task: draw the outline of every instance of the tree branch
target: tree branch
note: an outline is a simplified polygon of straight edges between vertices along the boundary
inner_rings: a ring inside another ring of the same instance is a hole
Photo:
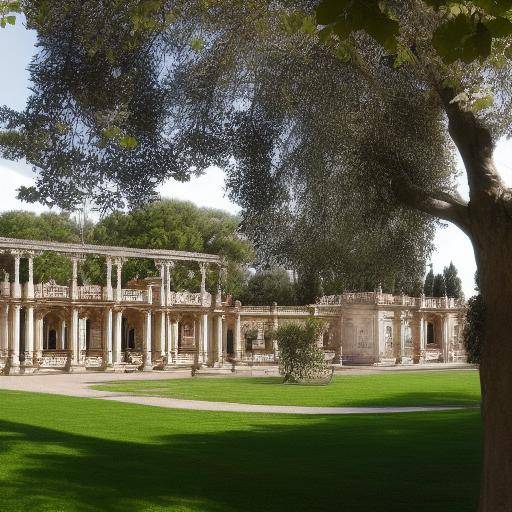
[[[420,187],[414,185],[406,175],[403,175],[399,178],[395,178],[392,183],[393,189],[398,200],[402,203],[410,207],[424,212],[439,218],[450,222],[456,225],[467,234],[470,234],[469,212],[467,203],[460,198],[454,197],[450,193],[442,191],[427,191]]]
[[[480,192],[488,193],[496,191],[505,187],[498,173],[493,161],[493,154],[495,145],[490,132],[476,117],[472,112],[463,110],[458,102],[451,102],[456,94],[452,88],[438,87],[438,91],[446,113],[448,117],[448,129],[451,137],[457,147],[465,165],[471,198]]]

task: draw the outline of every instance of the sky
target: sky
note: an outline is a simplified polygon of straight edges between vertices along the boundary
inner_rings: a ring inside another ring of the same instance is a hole
[[[20,19],[15,27],[0,29],[0,52],[2,63],[2,73],[0,77],[0,105],[7,105],[16,109],[22,109],[30,93],[30,85],[27,67],[36,50],[34,33],[25,29]],[[431,259],[435,273],[442,272],[443,268],[453,261],[462,280],[464,292],[467,297],[474,294],[474,276],[476,268],[472,247],[468,238],[455,226],[447,224],[446,227],[438,229],[434,242],[436,249]],[[170,180],[160,186],[159,191],[162,196],[190,201],[199,206],[223,209],[235,214],[240,209],[225,196],[224,174],[222,169],[211,167],[205,174],[186,183],[181,183]],[[0,212],[12,210],[25,210],[39,213],[46,210],[42,205],[24,203],[16,199],[17,188],[29,185],[33,182],[33,174],[30,166],[23,162],[12,162],[0,159]],[[496,163],[506,183],[512,187],[512,141],[503,141],[498,144],[495,155]],[[462,177],[459,183],[459,189],[463,197],[467,197],[467,186]]]

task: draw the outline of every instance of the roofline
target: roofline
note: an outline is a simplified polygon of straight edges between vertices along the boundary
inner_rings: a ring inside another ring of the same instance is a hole
[[[157,260],[176,261],[189,261],[201,263],[210,263],[220,265],[224,264],[223,258],[217,255],[202,253],[157,249],[147,249],[74,243],[67,243],[59,242],[30,240],[0,237],[0,252],[17,251],[50,251],[63,254],[86,255],[90,254],[95,255],[108,256],[116,258],[141,258]]]

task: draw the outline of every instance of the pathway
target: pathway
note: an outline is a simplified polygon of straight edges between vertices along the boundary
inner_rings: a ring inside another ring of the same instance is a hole
[[[262,405],[178,399],[165,397],[143,396],[137,396],[123,393],[102,391],[91,389],[91,385],[109,381],[144,380],[157,380],[190,377],[190,371],[156,372],[125,374],[86,373],[18,376],[0,376],[0,389],[44,393],[116,401],[127,403],[176,409],[235,412],[301,414],[309,415],[322,414],[336,415],[357,414],[371,414],[443,411],[462,409],[465,407],[455,406],[390,407],[315,407],[293,406]]]

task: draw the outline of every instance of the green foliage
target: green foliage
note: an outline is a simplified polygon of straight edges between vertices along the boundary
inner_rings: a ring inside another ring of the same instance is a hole
[[[455,2],[451,0],[424,0],[426,4],[434,8],[441,21],[432,35],[432,46],[447,65],[460,61],[468,64],[478,59],[485,59],[490,56],[493,48],[493,41],[508,38],[512,35],[512,23],[510,19],[512,12],[512,3],[508,0],[476,0]],[[396,61],[397,65],[414,62],[412,55],[405,59],[403,51],[400,47],[402,37],[399,24],[395,18],[396,14],[386,8],[386,3],[376,0],[365,0],[354,2],[347,0],[321,0],[316,12],[317,21],[321,26],[320,35],[325,41],[332,32],[344,41],[355,31],[364,31],[371,36],[389,52],[397,55]]]
[[[0,0],[0,27],[5,29],[7,25],[15,26],[16,20],[16,14],[21,12],[21,8],[20,1],[4,0]]]
[[[223,211],[196,207],[192,203],[172,200],[162,200],[127,213],[115,212],[101,220],[94,228],[90,236],[93,243],[133,247],[210,253],[222,255],[226,260],[228,272],[224,284],[224,290],[235,295],[239,295],[244,279],[243,267],[253,259],[253,250],[251,244],[238,235],[239,219]],[[179,264],[172,271],[173,286],[178,290],[199,288],[200,276],[196,265]],[[127,260],[123,268],[123,281],[135,278],[144,278],[158,273],[152,260]],[[210,290],[215,290],[216,276],[209,272],[209,280],[207,284]]]
[[[271,270],[265,270],[259,271],[248,279],[247,285],[242,291],[239,298],[244,305],[271,305],[275,302],[281,305],[291,305],[295,304],[295,297],[294,288],[286,270],[280,268],[276,268]]]
[[[284,377],[284,383],[305,383],[325,377],[328,369],[326,364],[323,350],[317,346],[318,340],[325,328],[324,323],[310,319],[303,325],[296,323],[291,323],[280,326],[275,332],[275,336],[277,340],[279,353],[279,371]]]
[[[467,302],[466,322],[463,335],[465,348],[468,358],[469,363],[479,364],[482,350],[482,344],[485,338],[485,324],[484,320],[485,314],[485,304],[482,295],[478,294],[470,298]]]
[[[444,268],[443,272],[446,289],[446,296],[456,298],[460,299],[465,297],[462,290],[462,283],[455,266],[451,261],[449,266]]]
[[[433,286],[433,292],[432,296],[435,297],[445,297],[446,295],[446,286],[444,276],[443,274],[436,274],[434,279]]]
[[[425,278],[423,289],[423,292],[425,296],[429,297],[433,297],[434,295],[434,282],[435,278],[432,265],[430,265],[430,269]]]

